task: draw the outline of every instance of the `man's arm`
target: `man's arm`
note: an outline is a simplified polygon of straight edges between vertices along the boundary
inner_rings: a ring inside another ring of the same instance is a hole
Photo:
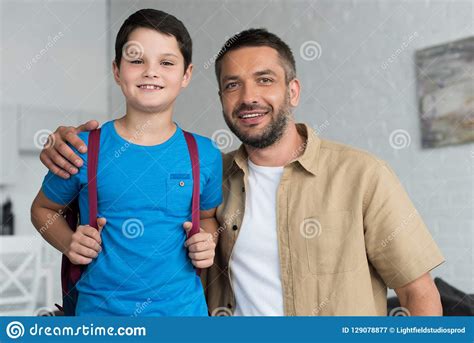
[[[213,264],[216,246],[218,238],[218,223],[215,217],[216,213],[216,208],[200,212],[201,220],[201,227],[200,232],[194,235],[185,242],[185,246],[187,247],[189,252],[188,254],[191,259],[194,266],[198,268],[208,268]],[[192,228],[192,222],[185,222],[183,226],[187,232]]]
[[[400,301],[401,306],[407,309],[411,316],[442,316],[442,307],[439,293],[429,273],[426,273],[417,279],[402,287],[394,289]]]
[[[40,155],[40,159],[43,164],[56,175],[65,179],[78,172],[77,168],[81,167],[83,162],[81,158],[75,154],[71,148],[65,143],[69,143],[82,153],[86,152],[87,148],[83,141],[77,135],[79,132],[90,131],[98,128],[99,124],[96,120],[91,120],[77,127],[68,126],[70,127],[61,126],[57,128],[55,132],[50,135],[47,142]]]

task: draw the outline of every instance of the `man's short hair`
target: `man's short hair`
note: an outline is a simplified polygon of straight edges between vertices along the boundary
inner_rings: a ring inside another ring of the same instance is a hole
[[[263,28],[257,28],[259,29],[252,28],[236,34],[227,40],[226,42],[219,52],[215,64],[215,72],[220,89],[220,80],[222,59],[230,51],[245,47],[255,47],[266,46],[275,49],[278,53],[284,69],[286,82],[288,83],[296,77],[296,67],[293,54],[289,46],[275,34],[269,32]]]

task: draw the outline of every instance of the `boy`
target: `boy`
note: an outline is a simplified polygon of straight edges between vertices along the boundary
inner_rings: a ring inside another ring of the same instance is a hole
[[[180,225],[191,218],[192,179],[190,158],[183,132],[172,120],[175,101],[181,89],[189,84],[192,73],[192,41],[183,23],[170,14],[146,8],[133,14],[121,26],[116,39],[113,67],[114,78],[126,98],[126,116],[103,124],[101,131],[97,176],[99,231],[87,225],[80,225],[74,233],[59,213],[79,193],[81,224],[88,221],[87,154],[78,153],[85,162],[78,173],[66,180],[49,172],[44,179],[42,187],[33,203],[31,212],[33,225],[39,230],[49,218],[57,218],[47,229],[40,231],[47,241],[67,256],[73,264],[89,265],[77,284],[78,296],[76,315],[97,315],[130,316],[138,312],[145,316],[204,316],[208,314],[201,282],[193,267],[204,268],[212,265],[215,244],[202,241],[218,230],[215,215],[216,207],[221,203],[222,171],[221,155],[209,139],[194,134],[200,155],[201,225],[209,232],[206,236],[197,233],[187,243],[196,243],[200,236],[201,242],[189,247],[190,262],[184,245],[186,234]],[[83,142],[88,142],[88,133],[81,133]],[[189,230],[190,223],[183,225]]]

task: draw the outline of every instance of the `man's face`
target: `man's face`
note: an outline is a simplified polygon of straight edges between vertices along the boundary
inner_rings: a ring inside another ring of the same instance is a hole
[[[245,144],[257,148],[265,148],[278,141],[284,132],[291,114],[291,107],[296,106],[299,93],[295,95],[292,89],[292,82],[288,86],[285,77],[285,71],[277,51],[269,47],[244,47],[227,53],[222,59],[220,81],[220,97],[223,109],[224,118],[231,131]]]
[[[113,63],[114,75],[116,82],[120,86],[129,106],[139,111],[156,113],[165,111],[172,106],[181,89],[189,84],[192,70],[191,64],[184,73],[184,60],[175,37],[170,35],[166,35],[148,28],[137,28],[129,35],[127,43],[124,47],[120,67]]]

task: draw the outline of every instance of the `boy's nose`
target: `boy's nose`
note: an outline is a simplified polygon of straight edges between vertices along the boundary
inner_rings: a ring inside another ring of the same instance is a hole
[[[144,75],[145,77],[154,78],[159,77],[159,75],[155,68],[151,67],[150,67],[145,70]]]

